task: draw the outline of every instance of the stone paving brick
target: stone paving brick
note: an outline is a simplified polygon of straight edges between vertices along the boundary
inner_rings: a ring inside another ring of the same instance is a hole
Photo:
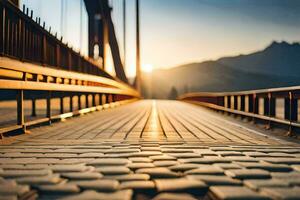
[[[220,167],[225,170],[228,169],[241,169],[242,167],[242,166],[236,163],[217,163],[212,165],[215,166]]]
[[[209,194],[210,198],[214,199],[223,200],[238,200],[236,199],[243,200],[269,200],[270,198],[257,193],[245,187],[241,186],[213,186],[209,188]]]
[[[104,158],[100,159],[95,159],[88,162],[87,165],[97,166],[101,166],[110,165],[108,166],[115,165],[125,165],[129,163],[130,161],[128,159],[114,158]]]
[[[73,184],[77,185],[81,188],[87,190],[95,190],[99,191],[108,192],[116,191],[119,187],[119,182],[116,180],[112,180],[101,179],[97,180],[92,180],[76,181],[72,181]]]
[[[105,166],[101,167],[97,167],[96,170],[96,171],[102,173],[100,174],[109,175],[114,175],[127,174],[131,172],[129,168],[124,166]]]
[[[271,173],[272,178],[279,179],[283,181],[288,183],[293,186],[300,186],[300,173],[295,171],[291,172],[283,173],[274,172],[276,173]]]
[[[73,180],[90,180],[102,178],[104,176],[100,173],[96,172],[68,172],[66,173],[62,173],[61,176],[65,178],[67,178]]]
[[[300,198],[300,187],[289,188],[285,188],[279,187],[277,188],[263,188],[261,192],[262,194],[267,195],[272,198],[274,199],[291,200],[299,200]]]
[[[187,193],[161,193],[157,195],[151,200],[197,200],[197,198],[196,198],[191,195]]]
[[[171,149],[166,148],[161,150],[162,152],[163,153],[193,153],[193,150],[185,149],[173,149],[169,148]]]
[[[293,168],[287,165],[283,164],[279,164],[263,163],[244,162],[238,162],[239,165],[245,167],[249,169],[261,169],[266,170],[272,172],[288,172],[293,170]]]
[[[150,156],[149,158],[154,161],[161,161],[176,160],[177,159],[176,156],[172,156],[164,154],[162,155],[154,156]]]
[[[4,171],[0,172],[0,177],[9,178],[25,177],[36,176],[42,176],[51,175],[52,173],[52,171],[50,170],[2,170]]]
[[[180,162],[187,163],[204,164],[223,163],[230,163],[231,161],[230,159],[218,157],[212,158],[211,157],[209,158],[203,157],[205,158],[193,158],[183,159],[179,159]]]
[[[107,179],[112,179],[122,181],[138,181],[149,180],[150,178],[151,177],[147,174],[135,174],[131,173],[133,174],[116,175],[107,175],[102,178]]]
[[[166,160],[162,160],[158,161],[154,161],[153,164],[157,167],[166,167],[173,166],[179,164],[179,163],[178,161]]]
[[[144,168],[136,170],[136,174],[137,173],[147,174],[150,175],[151,178],[174,178],[179,176],[179,174],[174,172],[173,172],[167,168],[157,167],[153,168]]]
[[[226,169],[225,174],[233,178],[244,179],[261,179],[270,178],[270,173],[267,171],[259,169],[233,169],[231,170],[227,170]]]
[[[171,169],[173,171],[181,171],[181,172],[194,169],[198,168],[204,165],[199,164],[189,163],[182,163],[184,164],[179,164],[172,166],[169,167],[169,169]]]
[[[19,196],[19,197],[23,195],[27,192],[29,192],[30,189],[28,185],[19,185],[10,183],[6,183],[6,184],[1,183],[0,186],[0,198],[6,196],[4,195],[18,196]]]
[[[244,181],[244,185],[245,185],[252,189],[256,190],[267,187],[288,187],[289,185],[289,183],[278,179],[267,179],[263,180],[260,179],[256,180],[246,180]]]
[[[27,177],[17,178],[16,181],[21,184],[39,185],[43,185],[48,184],[46,185],[56,184],[62,181],[63,181],[58,174],[54,174],[52,175],[47,176],[33,177]]]
[[[62,198],[60,199],[63,200],[95,200],[93,199],[102,200],[129,200],[132,198],[133,192],[132,190],[120,190],[116,192],[110,193],[97,192],[92,190],[87,190],[78,195],[73,195],[68,197]]]
[[[158,151],[143,151],[141,152],[133,153],[127,156],[130,157],[147,157],[159,155],[162,155],[162,153]]]
[[[215,185],[242,185],[242,181],[238,180],[239,179],[234,179],[230,177],[226,176],[214,175],[188,175],[187,178],[190,179],[200,180],[204,182],[205,183],[210,186]]]
[[[208,165],[209,166],[204,166],[194,169],[183,172],[188,175],[197,175],[195,174],[204,175],[222,175],[224,174],[224,170],[222,168],[218,167],[216,167]]]
[[[91,170],[94,168],[90,166],[86,166],[83,164],[79,164],[81,165],[50,165],[48,168],[52,170],[54,172],[62,172],[60,173],[67,172],[81,172]]]
[[[131,163],[127,164],[127,167],[133,170],[134,170],[142,168],[149,168],[154,167],[156,166],[152,163],[147,162],[145,163],[140,162],[138,163]]]
[[[134,163],[149,163],[153,161],[153,160],[147,157],[133,157],[129,158],[130,161]]]
[[[154,180],[158,191],[161,192],[175,192],[190,191],[195,190],[197,194],[203,194],[207,191],[208,187],[207,186],[204,182],[197,180],[181,178],[177,179],[156,179]]]
[[[74,184],[59,184],[55,185],[45,185],[37,186],[37,189],[42,193],[48,193],[61,194],[61,193],[65,194],[76,193],[80,192],[80,190],[78,186]]]
[[[48,168],[49,165],[45,164],[35,164],[31,165],[29,164],[25,165],[17,164],[1,164],[0,167],[1,168],[4,170],[40,170]]]
[[[144,193],[147,190],[154,190],[155,188],[154,182],[152,181],[125,181],[121,183],[120,186],[121,189],[128,189],[139,190],[143,190]]]
[[[280,158],[282,157],[278,158],[264,157],[259,158],[264,161],[276,164],[290,164],[288,165],[295,164],[300,164],[300,158]]]

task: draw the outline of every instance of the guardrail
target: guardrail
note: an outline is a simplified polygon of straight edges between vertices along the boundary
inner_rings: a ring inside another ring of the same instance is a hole
[[[48,31],[45,28],[45,21],[42,26],[41,23],[40,18],[33,19],[33,11],[29,12],[28,8],[23,7],[23,12],[18,8],[7,0],[0,0],[0,55],[9,57],[23,61],[32,62],[48,66],[71,71],[81,72],[105,77],[112,78],[109,74],[102,70],[102,66],[91,59],[83,56],[78,52],[75,51],[66,44],[62,42],[63,38],[58,39],[57,34],[53,35],[51,33],[51,26]]]
[[[214,93],[205,92],[184,94],[178,97],[178,100],[181,100],[197,104],[217,110],[235,114],[248,117],[254,121],[259,120],[267,122],[266,128],[270,128],[274,125],[283,125],[289,128],[288,134],[291,135],[295,130],[300,128],[300,124],[298,116],[298,112],[299,108],[298,104],[300,93],[300,86],[295,86],[293,87],[289,87],[255,90],[234,92]],[[281,116],[279,116],[279,111],[283,111]]]
[[[26,131],[26,127],[29,126],[45,122],[50,123],[55,119],[82,113],[82,112],[93,111],[96,109],[102,109],[101,105],[124,100],[139,98],[139,94],[135,89],[124,83],[104,77],[56,69],[40,66],[30,63],[23,62],[5,57],[0,57],[0,90],[17,91],[16,99],[17,103],[17,125],[0,129],[0,134],[21,129],[24,133]],[[34,116],[36,112],[35,101],[39,98],[46,99],[46,114],[45,118],[34,121],[25,122],[24,117],[24,107],[25,91],[28,92],[39,91],[43,91],[43,94],[33,95],[29,95],[25,98],[32,100],[32,115]],[[60,98],[60,115],[56,116],[51,116],[51,98]],[[79,107],[77,111],[73,111],[73,97],[86,95],[86,104],[83,109],[81,102],[81,98],[78,98],[78,105]],[[64,106],[63,97],[70,97],[69,105],[68,103],[70,109],[68,113],[64,113]],[[88,101],[88,96],[92,96],[92,103]],[[99,102],[95,102],[97,98]]]

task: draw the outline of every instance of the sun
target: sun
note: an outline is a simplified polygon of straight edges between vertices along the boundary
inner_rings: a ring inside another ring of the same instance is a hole
[[[153,69],[153,65],[149,64],[143,64],[142,67],[142,71],[147,73],[151,73]]]

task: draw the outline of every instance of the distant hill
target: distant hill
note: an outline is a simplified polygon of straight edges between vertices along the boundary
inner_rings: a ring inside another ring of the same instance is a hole
[[[155,70],[150,74],[143,74],[143,93],[146,98],[174,98],[175,93],[179,95],[183,93],[190,92],[204,91],[208,92],[225,91],[232,91],[256,89],[275,87],[291,86],[300,84],[300,43],[295,43],[291,44],[284,42],[274,42],[263,50],[246,55],[241,55],[233,57],[227,57],[221,58],[215,61],[207,61],[199,63],[192,63],[168,69]]]

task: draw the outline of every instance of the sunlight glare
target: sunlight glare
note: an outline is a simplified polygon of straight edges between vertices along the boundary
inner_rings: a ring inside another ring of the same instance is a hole
[[[153,69],[153,65],[149,64],[146,64],[142,65],[142,71],[147,73],[151,73]]]

